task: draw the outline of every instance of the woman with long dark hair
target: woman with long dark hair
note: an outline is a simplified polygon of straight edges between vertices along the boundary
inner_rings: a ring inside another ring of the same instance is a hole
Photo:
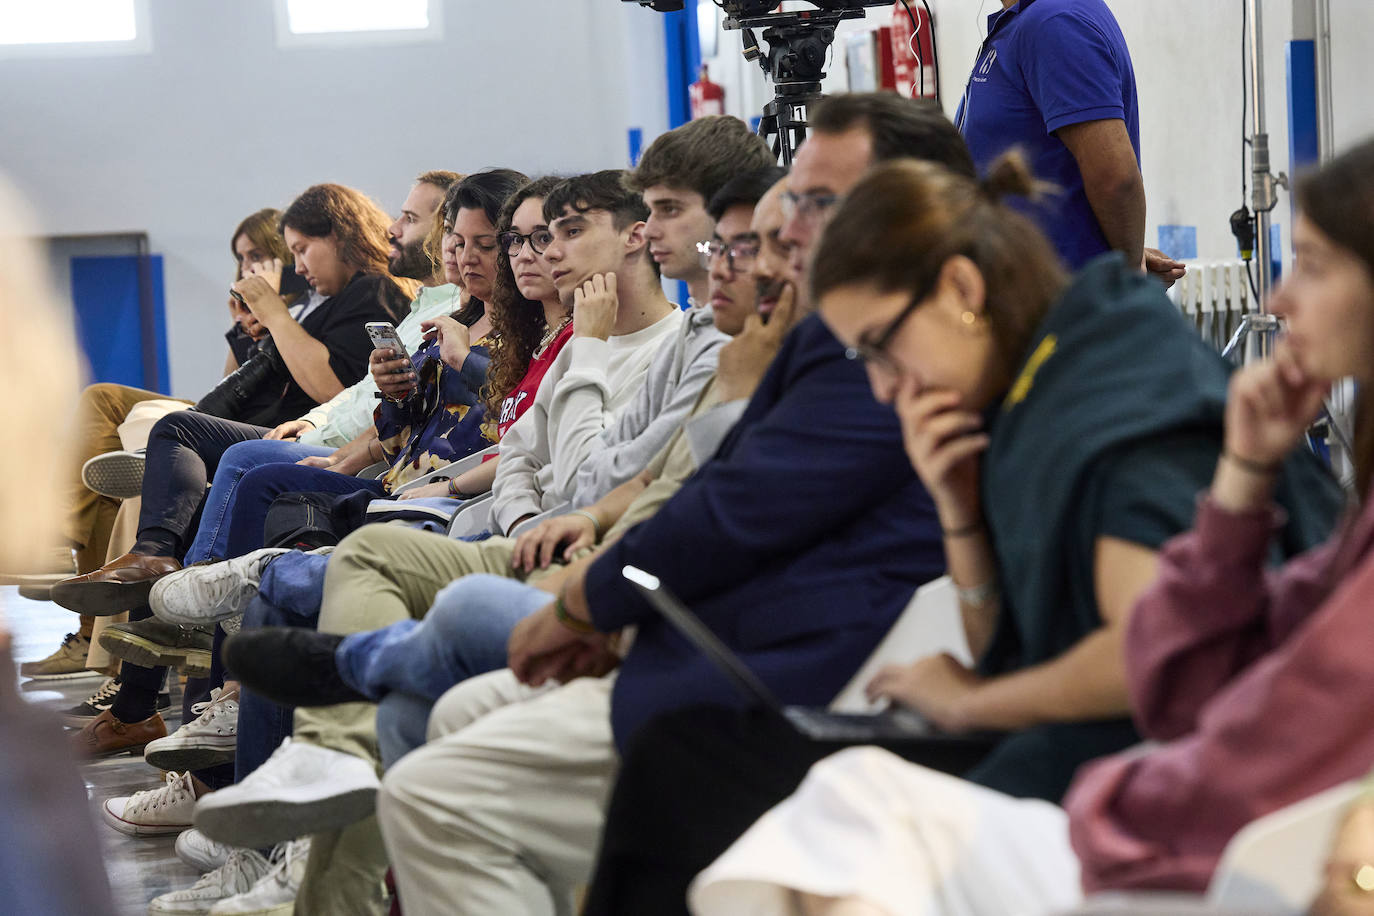
[[[1368,499],[1374,472],[1374,398],[1361,397],[1356,420],[1356,507],[1327,542],[1273,570],[1266,563],[1295,526],[1294,460],[1331,384],[1351,375],[1366,387],[1374,380],[1374,145],[1365,142],[1304,180],[1297,189],[1296,264],[1271,306],[1288,326],[1272,360],[1242,369],[1230,378],[1221,442],[1191,530],[1167,541],[1124,626],[1122,683],[1140,734],[1159,743],[1097,760],[1080,770],[1061,809],[956,780],[873,749],[849,751],[816,767],[796,796],[771,812],[699,880],[692,900],[701,912],[732,913],[744,898],[770,902],[749,912],[955,913],[1051,910],[1076,904],[1084,890],[1155,888],[1199,891],[1206,886],[1230,837],[1253,819],[1367,772],[1374,763],[1374,734],[1368,729],[1374,685],[1366,650],[1374,636],[1368,597],[1374,593],[1374,510]],[[979,443],[966,418],[916,409],[919,396],[898,399],[918,467],[948,495],[978,451],[989,464],[1002,428],[994,424],[991,444]],[[868,355],[886,354],[906,386],[938,382],[929,341],[916,340],[940,318],[939,306],[906,312],[884,338],[850,324],[842,333]],[[1006,397],[1030,402],[1055,372],[1056,353],[1037,349]],[[847,825],[795,855],[774,856],[778,838]],[[1024,542],[1008,542],[988,515],[998,555]],[[1134,412],[1124,408],[1102,422],[1118,426],[1132,422]],[[1052,311],[1044,323],[1067,337],[1069,332]],[[941,180],[913,174],[905,180],[925,188]],[[874,175],[870,189],[892,184],[890,175]],[[1185,374],[1171,380],[1184,388],[1198,380]],[[951,555],[951,569],[959,583],[961,559]],[[973,703],[965,707],[964,722],[980,715]],[[857,866],[837,882],[846,862]]]

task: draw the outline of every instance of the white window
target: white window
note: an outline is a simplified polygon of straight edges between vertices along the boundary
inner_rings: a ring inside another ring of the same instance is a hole
[[[83,54],[111,54],[142,53],[150,51],[147,0],[0,0],[0,57],[26,57]]]
[[[438,40],[442,38],[442,0],[277,0],[278,44],[283,47],[340,44],[372,44]]]

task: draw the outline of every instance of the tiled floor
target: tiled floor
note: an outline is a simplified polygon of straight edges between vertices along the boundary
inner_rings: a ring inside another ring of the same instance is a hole
[[[175,837],[132,838],[112,830],[99,819],[98,805],[108,797],[156,787],[162,779],[161,773],[144,763],[141,756],[124,755],[82,765],[82,771],[119,913],[130,916],[147,913],[147,902],[159,894],[193,884],[199,873],[177,859],[172,851]],[[57,647],[64,635],[77,629],[77,616],[48,602],[37,602],[19,597],[15,586],[0,587],[0,613],[13,634],[13,654],[16,663],[44,657]],[[71,681],[41,682],[27,681],[21,686],[27,699],[42,706],[60,710],[80,703],[101,684],[99,678]],[[180,689],[174,684],[172,714],[164,713],[169,732],[180,724]]]

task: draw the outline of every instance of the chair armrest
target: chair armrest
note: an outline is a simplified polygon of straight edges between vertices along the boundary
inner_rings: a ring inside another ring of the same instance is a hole
[[[491,525],[492,494],[490,492],[465,501],[451,520],[448,531],[448,538],[457,539],[487,531]]]
[[[388,470],[389,466],[386,462],[377,462],[364,468],[356,473],[355,477],[368,480],[375,480],[379,478]]]
[[[510,537],[515,537],[536,526],[547,519],[566,514],[572,510],[572,503],[566,503],[530,518],[516,526],[510,533]]]
[[[484,450],[470,454],[455,462],[434,470],[423,476],[416,478],[397,488],[393,491],[393,495],[398,495],[407,491],[440,480],[452,479],[478,466],[485,460],[486,456],[494,456],[498,454],[498,446],[494,445]]]

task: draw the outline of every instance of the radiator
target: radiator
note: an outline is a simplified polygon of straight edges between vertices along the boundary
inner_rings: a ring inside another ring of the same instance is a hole
[[[1187,272],[1169,291],[1170,297],[1206,342],[1221,351],[1240,324],[1244,316],[1255,307],[1244,261],[1236,259],[1220,261],[1187,261]]]

